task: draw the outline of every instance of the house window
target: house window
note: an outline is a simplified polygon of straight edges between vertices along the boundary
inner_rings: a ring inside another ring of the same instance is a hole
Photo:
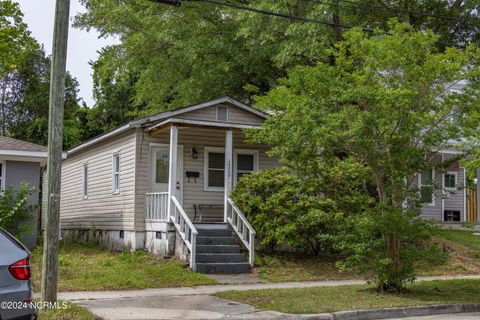
[[[444,221],[461,221],[460,216],[460,211],[456,210],[445,210],[444,213]]]
[[[444,174],[444,187],[447,189],[456,189],[457,181],[457,173],[455,172],[448,172]]]
[[[82,194],[84,199],[86,199],[88,196],[88,165],[86,164],[83,165],[82,176]]]
[[[159,150],[161,151],[156,151],[155,158],[155,181],[157,184],[162,183],[168,183],[169,179],[169,154],[167,150]]]
[[[215,148],[205,147],[205,191],[224,191],[225,157],[224,150],[220,148]]]
[[[117,153],[113,155],[112,160],[112,167],[113,175],[112,180],[113,182],[112,187],[112,191],[115,193],[119,193],[120,189],[120,158],[119,153]]]
[[[227,122],[228,120],[228,108],[225,106],[217,106],[217,121]]]
[[[434,205],[434,188],[433,184],[434,180],[434,173],[433,169],[426,169],[428,170],[424,170],[419,174],[419,178],[420,198],[421,202],[426,204],[429,205]]]
[[[234,173],[235,179],[234,184],[243,176],[249,174],[258,170],[258,151],[254,150],[248,150],[236,149],[235,154]]]

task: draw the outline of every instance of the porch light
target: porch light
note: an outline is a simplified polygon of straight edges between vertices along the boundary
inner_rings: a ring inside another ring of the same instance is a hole
[[[191,151],[192,160],[193,159],[197,159],[198,157],[198,152],[194,146]]]

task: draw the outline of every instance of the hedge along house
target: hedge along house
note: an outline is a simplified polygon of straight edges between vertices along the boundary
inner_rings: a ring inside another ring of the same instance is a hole
[[[62,237],[67,238],[71,237],[98,241],[113,249],[146,249],[154,254],[167,255],[175,254],[189,261],[191,268],[202,272],[229,273],[248,271],[253,263],[254,231],[228,195],[241,176],[255,171],[279,166],[278,160],[266,156],[267,146],[246,143],[243,129],[258,129],[268,115],[230,98],[226,97],[133,121],[67,151],[67,158],[62,163],[61,216]],[[241,253],[241,245],[244,251],[247,255]]]
[[[22,242],[28,247],[31,248],[35,246],[37,237],[37,229],[39,214],[39,200],[41,169],[46,164],[47,152],[47,148],[43,146],[12,138],[0,136],[0,187],[2,191],[10,187],[17,191],[22,183],[26,183],[31,187],[36,188],[36,191],[28,198],[28,203],[32,208],[32,215],[30,220],[25,222],[30,226],[21,237]]]

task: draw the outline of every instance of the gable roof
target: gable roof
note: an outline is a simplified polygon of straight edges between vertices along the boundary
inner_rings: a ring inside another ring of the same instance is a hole
[[[89,140],[68,150],[67,153],[70,154],[111,137],[124,132],[130,129],[149,126],[156,122],[169,119],[175,116],[211,106],[228,103],[239,108],[256,115],[264,119],[268,118],[269,115],[250,106],[244,104],[230,97],[227,96],[198,104],[191,105],[177,109],[160,113],[155,115],[135,120],[128,123]]]
[[[0,136],[0,155],[18,156],[41,157],[47,157],[47,148],[43,146],[25,141],[7,137],[3,136]]]

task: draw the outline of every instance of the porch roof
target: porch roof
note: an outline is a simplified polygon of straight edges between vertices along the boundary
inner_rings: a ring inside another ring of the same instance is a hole
[[[199,127],[221,129],[219,128],[230,129],[257,129],[261,127],[257,125],[250,125],[234,123],[226,122],[225,123],[213,121],[201,120],[184,119],[174,118],[170,118],[161,122],[145,128],[145,132],[150,132],[160,130],[171,126],[172,125],[176,125],[190,127]]]

